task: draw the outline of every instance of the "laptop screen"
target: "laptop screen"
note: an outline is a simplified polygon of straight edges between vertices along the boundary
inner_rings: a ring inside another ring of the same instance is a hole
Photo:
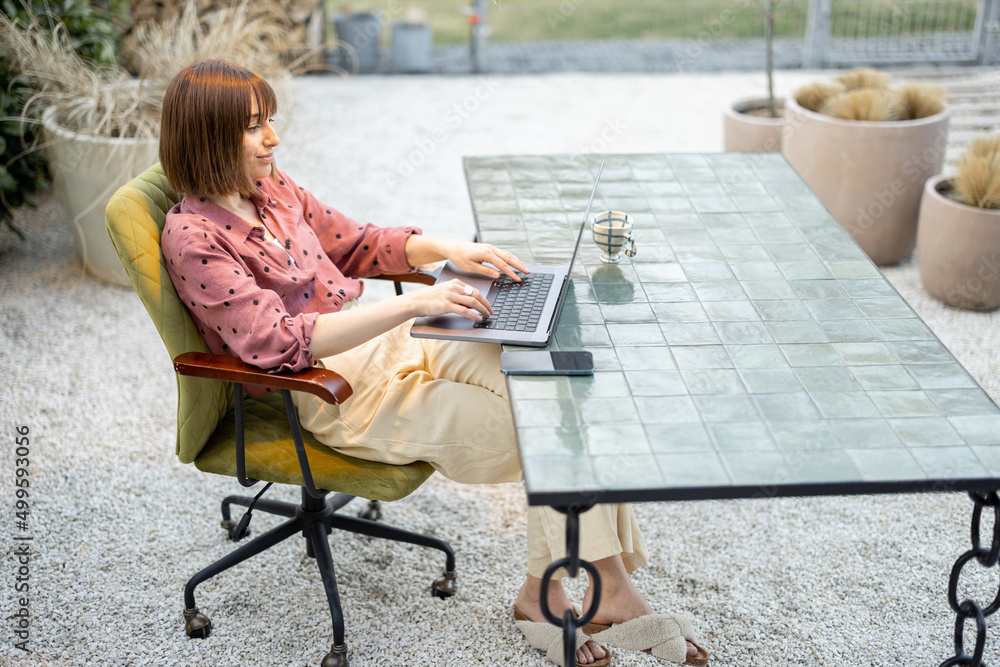
[[[557,323],[563,306],[568,288],[572,278],[572,271],[582,238],[585,227],[589,218],[589,214],[599,181],[607,158],[602,158],[587,206],[581,223],[573,253],[569,265],[566,278],[563,283],[557,304],[549,330],[551,331]]]

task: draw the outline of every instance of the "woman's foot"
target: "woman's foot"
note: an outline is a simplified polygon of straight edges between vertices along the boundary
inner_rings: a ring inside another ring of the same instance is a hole
[[[520,589],[514,607],[530,620],[536,622],[547,622],[541,610],[540,601],[541,579],[529,575]],[[557,581],[551,581],[548,590],[548,603],[550,611],[557,616],[561,616],[565,610],[572,609],[572,605],[561,583]],[[587,665],[604,659],[607,655],[605,649],[593,641],[589,641],[578,649],[576,659],[578,664]]]
[[[625,569],[620,555],[592,562],[601,578],[601,596],[599,608],[591,623],[609,626],[626,622],[635,618],[656,613],[635,587]],[[582,608],[584,615],[590,609],[593,597],[593,588],[591,585],[585,593]],[[687,645],[687,657],[692,658],[698,655],[698,648],[688,640]]]

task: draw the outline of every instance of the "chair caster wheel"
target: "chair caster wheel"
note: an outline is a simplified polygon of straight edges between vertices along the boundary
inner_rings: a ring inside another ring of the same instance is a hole
[[[346,645],[339,645],[334,644],[331,649],[331,651],[324,657],[320,667],[348,667],[348,662],[347,649]]]
[[[237,542],[250,535],[250,529],[246,528],[242,536],[237,536],[237,532],[238,524],[230,519],[225,519],[221,521],[221,527],[227,532],[228,538],[232,541]]]
[[[359,518],[365,519],[371,521],[378,521],[383,518],[383,514],[381,510],[381,502],[373,500],[369,502],[368,506],[358,514]]]
[[[456,580],[457,576],[455,572],[445,572],[442,576],[438,577],[433,583],[431,587],[431,592],[433,596],[443,599],[453,596],[456,591]]]
[[[212,624],[209,618],[200,612],[197,607],[191,610],[185,609],[183,613],[185,620],[185,630],[188,637],[192,638],[203,639],[208,637],[212,628]]]

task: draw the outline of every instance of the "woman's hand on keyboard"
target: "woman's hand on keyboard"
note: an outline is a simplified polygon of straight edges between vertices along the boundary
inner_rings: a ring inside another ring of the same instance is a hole
[[[410,317],[431,316],[454,313],[478,322],[492,315],[493,310],[485,295],[458,279],[455,279],[410,292],[396,298],[408,300]]]
[[[461,270],[471,273],[478,273],[495,279],[505,275],[515,281],[520,281],[520,277],[516,272],[529,273],[528,268],[511,252],[497,248],[490,244],[453,241],[447,245],[445,256]]]

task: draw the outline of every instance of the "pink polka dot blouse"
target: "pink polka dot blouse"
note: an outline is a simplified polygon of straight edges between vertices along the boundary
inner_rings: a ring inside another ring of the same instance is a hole
[[[413,271],[405,259],[406,238],[421,231],[415,227],[380,228],[370,224],[360,224],[317,199],[278,170],[273,178],[256,181],[260,192],[252,198],[260,220],[277,239],[266,240],[263,229],[204,198],[186,196],[170,210],[160,240],[169,275],[210,349],[216,353],[237,356],[253,366],[275,371],[298,371],[315,363],[308,349],[314,324],[320,313],[339,311],[345,301],[361,296],[364,284],[358,278]]]

